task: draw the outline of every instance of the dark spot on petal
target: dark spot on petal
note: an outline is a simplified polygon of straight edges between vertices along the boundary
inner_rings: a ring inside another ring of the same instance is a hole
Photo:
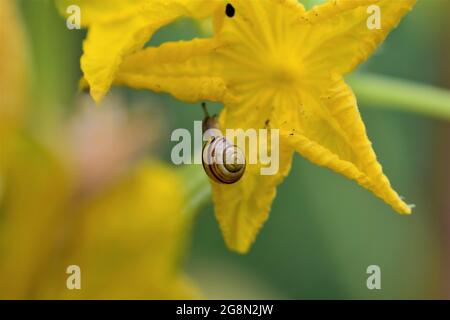
[[[235,13],[235,9],[229,2],[226,6],[226,15],[230,18],[234,17]]]

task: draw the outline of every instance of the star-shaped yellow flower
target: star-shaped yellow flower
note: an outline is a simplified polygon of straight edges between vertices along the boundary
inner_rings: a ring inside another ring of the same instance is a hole
[[[232,249],[242,253],[247,252],[268,215],[278,185],[289,172],[292,156],[295,151],[318,165],[327,167],[357,182],[383,200],[399,213],[409,214],[412,210],[391,187],[378,162],[361,119],[354,94],[344,81],[343,76],[354,69],[372,53],[414,4],[416,0],[331,0],[308,11],[295,0],[230,0],[228,4],[235,10],[225,10],[225,5],[215,13],[214,26],[215,33],[213,39],[196,39],[192,41],[167,43],[157,48],[149,48],[126,58],[116,78],[117,84],[169,93],[182,100],[192,102],[206,100],[223,102],[225,106],[220,118],[223,128],[263,128],[267,125],[281,130],[280,153],[280,171],[274,176],[260,176],[260,165],[249,165],[243,179],[234,185],[222,185],[212,182],[215,209],[226,243]],[[367,27],[369,5],[377,5],[381,11],[381,30]]]

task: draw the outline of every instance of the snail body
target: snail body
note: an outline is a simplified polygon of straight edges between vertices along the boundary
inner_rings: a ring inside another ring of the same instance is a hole
[[[214,133],[209,136],[208,141],[204,144],[202,154],[202,163],[205,171],[209,178],[218,183],[227,184],[231,184],[235,183],[241,179],[245,171],[246,164],[245,160],[245,156],[241,149],[227,140],[221,133],[218,127],[218,123],[215,117],[211,117],[207,114],[205,106],[203,105],[206,115],[205,119],[203,121],[203,132],[208,134],[208,130]]]

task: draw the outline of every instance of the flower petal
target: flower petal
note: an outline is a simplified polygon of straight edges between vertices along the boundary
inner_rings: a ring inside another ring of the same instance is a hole
[[[302,94],[298,117],[299,129],[294,131],[285,131],[282,135],[283,141],[291,145],[303,156],[318,165],[327,167],[352,179],[357,181],[360,185],[369,190],[382,199],[399,213],[406,214],[411,213],[411,209],[392,188],[387,177],[383,174],[381,166],[378,162],[371,143],[367,137],[366,130],[359,113],[355,96],[343,80],[339,79],[329,85],[329,89],[320,95]]]
[[[213,63],[210,55],[217,46],[216,42],[211,39],[195,39],[190,41],[168,42],[156,48],[148,48],[126,58],[117,75],[114,83],[140,89],[148,89],[158,92],[164,92],[169,93],[179,99],[189,102],[197,102],[201,100],[224,101],[226,93],[226,86],[223,80],[215,75]]]
[[[154,0],[150,1],[126,1],[127,5],[121,4],[115,4],[123,15],[109,17],[114,20],[103,20],[101,13],[101,6],[87,5],[81,13],[88,16],[89,28],[88,36],[84,44],[84,53],[80,63],[85,78],[89,84],[93,98],[98,102],[108,91],[114,79],[115,75],[125,56],[142,48],[145,44],[158,29],[180,17],[185,16],[196,18],[203,18],[212,14],[222,0],[216,0],[207,2],[184,0]],[[94,10],[91,14],[89,10]]]
[[[271,206],[276,194],[277,187],[289,173],[291,165],[293,152],[291,146],[279,147],[278,169],[274,175],[261,175],[261,169],[269,166],[261,164],[261,158],[257,156],[258,164],[250,161],[250,149],[254,157],[257,151],[248,141],[245,147],[246,161],[246,170],[241,180],[231,185],[217,184],[211,180],[216,216],[226,243],[229,248],[240,253],[246,253],[249,249],[261,227],[268,217]],[[270,92],[263,92],[255,93],[251,91],[246,95],[242,95],[238,102],[226,104],[220,118],[221,127],[228,129],[242,129],[244,135],[248,129],[257,129],[258,144],[264,137],[260,135],[259,128],[270,127],[272,110],[264,106],[271,106],[272,100]],[[268,141],[267,148],[268,152],[272,152],[271,141]]]
[[[309,31],[304,45],[309,54],[304,61],[308,61],[308,68],[311,74],[315,74],[320,71],[328,73],[333,71],[343,74],[350,72],[361,63],[365,61],[384,40],[390,31],[397,26],[403,16],[411,10],[416,0],[334,0],[315,7],[304,16],[305,27]],[[374,16],[371,5],[380,10],[381,29],[369,28],[369,24]]]
[[[91,95],[96,102],[99,102],[108,91],[113,81],[116,72],[121,63],[124,56],[140,48],[146,43],[150,36],[149,28],[147,29],[148,22],[141,16],[135,16],[128,19],[116,22],[111,24],[107,23],[92,25],[89,30],[87,38],[83,45],[83,55],[81,59],[81,67],[85,78],[89,85]]]
[[[228,248],[239,253],[246,253],[255,240],[256,236],[264,223],[268,218],[272,203],[276,195],[276,188],[284,179],[289,173],[292,161],[293,150],[290,146],[287,148],[282,148],[279,153],[279,169],[275,175],[261,175],[262,164],[248,164],[248,153],[246,154],[247,160],[246,170],[241,180],[234,184],[229,185],[221,184],[211,181],[215,210],[215,214],[220,226],[225,241]]]
[[[276,195],[276,188],[284,179],[288,175],[291,165],[293,152],[286,150],[280,153],[280,170],[277,174],[264,176],[260,172],[261,166],[257,165],[247,165],[246,171],[242,179],[235,184],[229,185],[219,184],[211,181],[213,193],[213,199],[215,207],[215,213],[227,246],[230,249],[240,253],[244,253],[248,252],[264,222],[267,220],[272,203]]]

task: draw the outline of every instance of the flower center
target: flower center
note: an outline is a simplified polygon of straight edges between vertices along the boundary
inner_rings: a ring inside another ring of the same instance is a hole
[[[291,61],[285,55],[285,57],[274,59],[267,64],[267,71],[266,76],[268,77],[268,81],[274,86],[283,86],[290,85],[296,82],[299,76],[299,68],[298,63]]]

